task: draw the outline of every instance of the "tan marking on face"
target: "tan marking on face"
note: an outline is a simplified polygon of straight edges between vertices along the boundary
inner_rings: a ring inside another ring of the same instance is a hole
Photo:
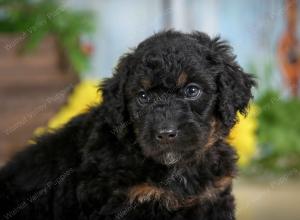
[[[204,147],[205,150],[209,149],[209,148],[215,144],[217,140],[221,138],[220,134],[219,136],[219,131],[220,127],[219,126],[219,122],[214,118],[211,122],[211,126],[207,142]]]
[[[143,79],[142,78],[141,83],[144,89],[149,89],[151,86],[151,80],[147,79]]]
[[[186,163],[190,163],[198,161],[204,161],[205,159],[206,152],[215,145],[217,141],[221,140],[224,138],[220,131],[221,127],[220,121],[215,118],[213,118],[210,123],[210,126],[206,143],[204,146],[200,146],[195,152],[194,157],[193,157],[188,160],[183,161]]]
[[[181,72],[177,80],[176,85],[178,87],[184,86],[187,81],[188,77],[187,73],[186,72],[182,72],[182,74]]]

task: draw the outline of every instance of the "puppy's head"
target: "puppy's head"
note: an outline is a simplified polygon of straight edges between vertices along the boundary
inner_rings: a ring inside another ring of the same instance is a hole
[[[196,32],[189,34],[171,31],[167,31],[155,35],[144,41],[131,53],[121,58],[120,62],[113,77],[105,81],[103,86],[104,94],[104,103],[111,115],[108,121],[112,128],[123,124],[128,125],[121,133],[132,128],[136,138],[145,156],[165,165],[171,165],[188,160],[210,148],[217,140],[225,137],[236,122],[236,115],[238,111],[245,114],[248,103],[251,97],[251,88],[255,83],[251,76],[243,72],[242,68],[237,64],[229,46],[218,38],[212,39],[204,33]]]

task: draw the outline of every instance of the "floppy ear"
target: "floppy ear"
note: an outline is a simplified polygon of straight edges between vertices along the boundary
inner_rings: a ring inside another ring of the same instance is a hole
[[[224,125],[229,129],[233,127],[236,122],[236,117],[238,111],[245,116],[247,113],[247,108],[250,100],[253,96],[252,95],[251,88],[256,85],[256,83],[253,76],[244,72],[242,68],[238,64],[235,60],[235,57],[232,53],[232,49],[226,42],[222,41],[217,37],[211,41],[211,46],[215,53],[220,56],[219,58],[223,67],[219,73],[217,77],[218,95],[218,106],[217,113],[220,117]]]
[[[121,137],[123,132],[115,128],[123,126],[126,121],[129,120],[127,116],[126,102],[125,97],[125,87],[130,69],[130,62],[131,54],[127,54],[121,58],[116,68],[112,77],[107,79],[101,84],[100,88],[103,92],[103,107],[105,110],[105,114],[107,117],[105,118],[106,122],[111,126],[112,132],[116,134]],[[125,130],[127,129],[122,129]]]

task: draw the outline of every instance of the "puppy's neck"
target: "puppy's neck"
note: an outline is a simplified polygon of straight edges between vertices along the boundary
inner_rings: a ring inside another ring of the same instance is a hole
[[[175,167],[169,170],[169,172],[165,178],[158,185],[164,188],[166,188],[174,192],[179,196],[183,198],[187,197],[191,197],[197,195],[208,185],[215,180],[213,179],[215,178],[211,178],[207,172],[200,167],[196,166],[184,166],[180,167]]]
[[[206,151],[201,160],[196,160],[190,163],[184,163],[171,167],[164,171],[164,174],[159,181],[147,179],[146,181],[129,188],[128,195],[130,202],[134,202],[141,203],[154,200],[157,201],[170,210],[208,203],[213,204],[220,196],[224,192],[229,189],[228,193],[230,193],[232,180],[235,175],[235,169],[236,155],[234,149],[222,141],[221,142],[217,142]]]
[[[178,176],[179,181],[184,181],[180,184],[176,184],[171,186],[165,186],[157,185],[149,183],[143,183],[129,188],[128,195],[129,201],[132,205],[132,203],[141,203],[154,201],[159,203],[170,211],[188,207],[207,204],[208,203],[213,204],[223,192],[231,186],[232,182],[232,177],[228,176],[219,178],[202,188],[200,188],[194,193],[190,195],[183,195],[185,194],[184,190],[188,190],[189,187],[184,176]],[[174,182],[171,179],[170,182]],[[176,190],[176,186],[178,187]]]

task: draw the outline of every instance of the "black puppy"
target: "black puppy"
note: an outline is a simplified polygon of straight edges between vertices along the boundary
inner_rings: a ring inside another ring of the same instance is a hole
[[[88,112],[74,118],[62,128],[40,138],[24,152],[20,153],[0,171],[0,217],[4,219],[93,219],[186,219],[225,220],[234,219],[234,199],[231,193],[231,182],[236,173],[236,163],[237,157],[234,149],[226,143],[226,138],[236,121],[237,111],[245,114],[248,103],[252,96],[251,89],[255,82],[251,76],[243,72],[242,68],[237,64],[229,46],[218,38],[212,39],[203,33],[197,32],[188,34],[172,31],[165,31],[157,34],[142,42],[136,49],[122,57],[112,78],[105,80],[101,87],[104,100],[102,104],[93,108]]]

